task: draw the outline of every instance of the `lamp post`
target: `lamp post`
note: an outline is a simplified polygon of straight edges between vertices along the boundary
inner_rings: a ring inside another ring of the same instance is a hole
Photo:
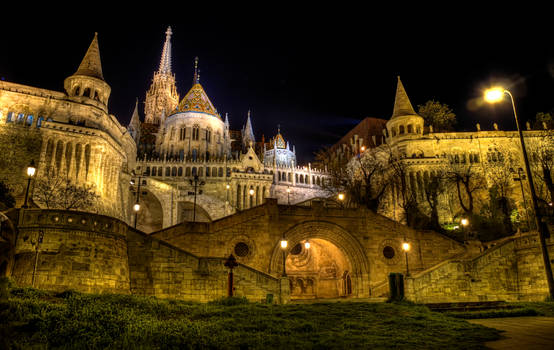
[[[38,262],[39,250],[41,243],[43,242],[44,232],[43,230],[39,230],[39,233],[37,238],[36,247],[35,258],[33,271],[32,278],[32,287],[36,286],[35,285],[35,281],[37,266]]]
[[[345,198],[345,194],[343,193],[339,193],[337,197],[340,202],[342,208],[343,206],[344,208],[344,203],[343,205]]]
[[[286,277],[286,270],[285,266],[286,260],[286,249],[288,245],[288,243],[285,239],[284,233],[281,242],[280,240],[280,245],[282,250],[283,260],[283,264],[282,277]]]
[[[253,188],[252,187],[249,189],[250,203],[250,207],[251,209],[254,205],[253,197],[255,192]]]
[[[235,257],[234,257],[232,253],[226,260],[224,264],[224,266],[228,267],[229,268],[228,281],[228,297],[233,297],[234,291],[234,283],[233,268],[234,268],[238,266],[238,264]]]
[[[514,177],[514,181],[519,181],[522,195],[524,209],[526,216],[527,221],[527,225],[530,229],[530,225],[531,221],[529,217],[529,213],[528,213],[526,200],[523,185],[523,180],[527,179],[526,178],[526,175],[521,173],[524,171],[521,167],[517,169],[517,171],[518,177]],[[510,172],[515,174],[515,170],[512,168],[510,168]]]
[[[139,205],[140,199],[140,192],[142,180],[142,175],[139,175],[138,180],[138,184],[137,188],[135,204],[133,205],[133,209],[135,212],[134,227],[136,230],[138,219],[138,213],[140,209],[140,203]],[[130,182],[131,185],[135,185],[135,181],[133,178]],[[133,175],[135,175],[135,173],[133,170]]]
[[[194,191],[193,193],[194,197],[193,216],[193,222],[195,222],[196,214],[196,202],[197,194],[202,194],[202,190],[198,191],[198,187],[201,186],[205,185],[205,183],[204,181],[200,181],[199,183],[199,177],[198,175],[194,175],[194,179],[193,180],[189,180],[190,184],[194,186]]]
[[[28,179],[25,196],[24,203],[22,207],[23,208],[28,208],[28,197],[31,180],[34,176],[36,172],[36,168],[35,165],[34,160],[31,160],[31,162],[27,168],[26,172],[28,177]]]
[[[509,95],[511,102],[521,145],[521,150],[523,157],[531,195],[532,206],[535,216],[535,223],[539,234],[539,238],[548,285],[550,298],[554,300],[554,279],[550,262],[548,250],[546,243],[546,238],[548,235],[547,228],[542,223],[538,206],[538,203],[531,171],[522,131],[520,128],[514,100],[513,95],[506,89],[498,87],[487,90],[485,93],[485,101],[492,103],[501,101],[505,95]]]
[[[408,255],[408,252],[411,248],[410,244],[408,242],[404,242],[403,244],[402,242],[402,248],[405,253],[406,263],[406,275],[408,278],[409,274]]]

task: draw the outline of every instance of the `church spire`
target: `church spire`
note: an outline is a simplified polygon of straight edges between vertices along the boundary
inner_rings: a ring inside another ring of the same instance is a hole
[[[242,133],[243,145],[245,149],[248,149],[248,145],[255,142],[255,138],[254,136],[253,129],[251,121],[251,112],[252,111],[248,110],[248,113],[246,125],[245,125]]]
[[[166,74],[170,75],[172,73],[171,66],[171,39],[172,31],[170,26],[168,26],[168,27],[165,34],[166,34],[166,39],[164,44],[161,58],[160,65],[158,72],[161,74]]]
[[[78,69],[74,75],[81,75],[88,76],[104,80],[101,63],[97,34],[96,31],[93,39]]]
[[[140,137],[140,118],[138,110],[138,99],[137,97],[135,107],[130,121],[128,127],[128,129],[130,133],[134,140],[138,143],[138,141]]]
[[[396,94],[394,107],[393,112],[391,119],[400,116],[413,115],[417,115],[413,108],[402,83],[398,75],[398,80]]]

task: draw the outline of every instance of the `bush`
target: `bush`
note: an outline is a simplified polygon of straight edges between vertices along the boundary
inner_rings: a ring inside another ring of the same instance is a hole
[[[222,298],[215,300],[209,302],[209,304],[225,306],[230,306],[248,304],[249,302],[247,298],[245,297],[222,297]]]

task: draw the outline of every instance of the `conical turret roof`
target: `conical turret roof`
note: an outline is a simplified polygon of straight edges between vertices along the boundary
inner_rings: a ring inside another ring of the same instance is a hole
[[[78,69],[74,75],[81,75],[88,76],[104,80],[101,63],[98,41],[97,37],[98,33],[95,33],[94,37]]]
[[[401,116],[412,115],[417,115],[408,97],[404,87],[398,75],[398,80],[395,100],[393,112],[391,119]]]
[[[138,110],[138,99],[137,97],[135,107],[130,121],[129,124],[129,126],[140,126],[140,118]]]

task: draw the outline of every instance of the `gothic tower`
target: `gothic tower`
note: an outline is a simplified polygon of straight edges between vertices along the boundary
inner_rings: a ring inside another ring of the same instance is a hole
[[[251,114],[250,110],[249,110],[246,124],[242,130],[242,136],[243,150],[246,152],[249,148],[251,144],[253,148],[254,147],[255,141],[254,132],[253,134],[253,129],[250,116],[251,116]]]
[[[158,71],[154,73],[154,77],[151,85],[146,95],[145,106],[145,123],[158,125],[162,124],[165,118],[163,115],[169,115],[177,108],[179,101],[179,96],[176,87],[175,76],[172,72],[171,67],[171,36],[172,34],[171,27],[167,27],[166,38],[163,48],[160,64]]]
[[[111,88],[104,80],[101,63],[97,34],[96,32],[94,37],[83,59],[76,72],[71,76],[65,79],[64,86],[66,92],[71,99],[77,102],[95,106],[107,113],[108,100],[111,92]]]

